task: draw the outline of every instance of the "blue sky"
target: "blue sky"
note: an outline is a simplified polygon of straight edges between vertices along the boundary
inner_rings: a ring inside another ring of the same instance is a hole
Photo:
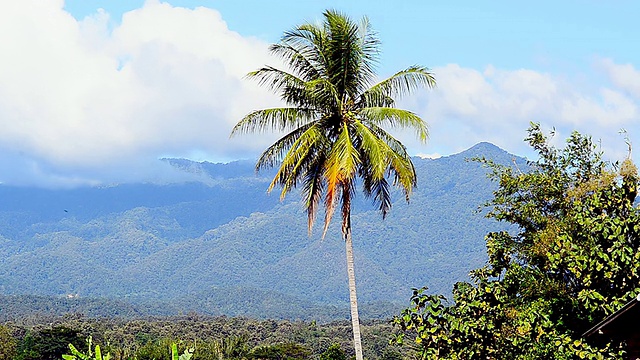
[[[624,158],[627,149],[619,130],[626,129],[634,145],[640,144],[640,51],[636,45],[639,29],[633,16],[640,13],[640,3],[632,1],[465,1],[449,2],[417,1],[288,1],[168,0],[13,0],[0,3],[0,31],[14,36],[0,38],[4,66],[0,70],[0,117],[4,130],[0,137],[0,182],[19,184],[62,185],[165,180],[169,175],[157,158],[170,156],[213,161],[253,158],[277,135],[259,135],[228,139],[229,130],[242,115],[254,109],[277,105],[277,97],[242,78],[244,74],[264,64],[277,62],[265,51],[269,43],[277,42],[282,32],[306,21],[317,21],[326,7],[340,10],[356,19],[366,15],[383,42],[379,72],[382,77],[413,64],[429,66],[437,76],[438,88],[402,100],[401,105],[421,115],[431,125],[431,140],[424,146],[407,134],[398,134],[412,153],[427,156],[447,155],[461,151],[480,141],[490,141],[515,154],[530,155],[522,140],[530,120],[542,123],[546,129],[555,128],[559,143],[575,129],[592,135],[612,159]]]
[[[246,36],[254,36],[269,42],[276,42],[283,31],[301,22],[317,19],[324,9],[330,8],[342,11],[355,18],[368,16],[383,40],[385,53],[385,65],[393,69],[418,61],[439,64],[455,63],[480,69],[489,64],[505,69],[540,68],[552,72],[572,71],[576,65],[584,69],[597,56],[613,57],[623,62],[637,62],[640,58],[639,51],[632,49],[638,30],[636,15],[640,12],[640,3],[633,1],[596,1],[582,0],[522,2],[504,1],[479,2],[475,1],[442,2],[430,1],[405,1],[395,4],[385,1],[260,1],[248,2],[224,0],[174,0],[167,3],[187,8],[208,7],[219,11],[230,29]],[[65,9],[78,19],[91,15],[100,7],[112,15],[112,20],[118,23],[123,13],[139,8],[145,4],[143,0],[66,0]]]

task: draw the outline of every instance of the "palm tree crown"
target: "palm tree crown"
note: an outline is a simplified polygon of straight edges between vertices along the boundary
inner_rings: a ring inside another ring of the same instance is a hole
[[[280,94],[287,107],[258,110],[246,115],[234,128],[232,133],[278,130],[288,133],[262,153],[256,165],[257,169],[281,165],[269,188],[280,185],[283,197],[301,182],[311,231],[322,196],[326,207],[324,235],[339,198],[342,203],[343,232],[347,222],[351,199],[355,190],[355,179],[361,177],[365,196],[373,197],[384,217],[392,206],[387,175],[393,176],[393,183],[403,190],[407,200],[416,181],[415,169],[404,146],[382,127],[387,126],[414,129],[420,140],[426,141],[428,134],[427,125],[420,117],[409,111],[395,108],[395,97],[404,95],[421,86],[433,87],[436,81],[426,67],[412,66],[374,85],[380,43],[365,17],[358,25],[339,12],[327,10],[322,24],[305,24],[285,33],[280,42],[269,49],[288,63],[289,71],[268,66],[247,74]]]
[[[378,204],[384,218],[391,207],[390,185],[386,177],[393,177],[392,184],[399,186],[404,192],[407,200],[416,181],[415,169],[404,146],[383,128],[387,126],[414,129],[421,141],[426,141],[428,134],[427,126],[420,117],[409,111],[395,108],[395,98],[409,93],[419,87],[434,87],[436,82],[433,76],[425,67],[412,66],[376,84],[375,68],[379,53],[379,41],[365,17],[359,25],[338,12],[329,10],[324,13],[324,21],[320,24],[305,24],[285,33],[280,42],[271,46],[271,51],[282,58],[289,66],[289,71],[268,66],[247,74],[280,94],[287,107],[258,110],[247,115],[232,129],[232,135],[244,132],[278,130],[287,133],[263,152],[256,164],[257,170],[279,165],[279,169],[269,188],[280,185],[283,197],[300,182],[308,215],[308,226],[310,234],[323,196],[326,209],[323,238],[337,206],[341,204],[342,234],[345,242],[355,354],[357,360],[363,360],[357,304],[350,215],[351,200],[355,193],[357,178],[361,179],[364,194]]]

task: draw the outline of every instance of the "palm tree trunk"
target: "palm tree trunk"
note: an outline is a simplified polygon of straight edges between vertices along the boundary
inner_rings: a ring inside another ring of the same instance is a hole
[[[345,242],[346,250],[347,267],[350,299],[350,307],[354,341],[354,345],[356,360],[363,360],[363,359],[358,308],[355,279],[354,261],[351,231],[350,214],[349,212],[344,220],[346,226],[343,227],[343,234]]]

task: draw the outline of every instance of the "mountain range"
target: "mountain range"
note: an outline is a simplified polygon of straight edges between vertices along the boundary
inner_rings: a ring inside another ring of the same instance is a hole
[[[236,315],[258,317],[331,320],[348,317],[348,293],[344,249],[339,230],[339,221],[335,220],[323,241],[318,228],[308,235],[306,217],[299,193],[291,193],[281,202],[277,189],[270,195],[266,190],[275,171],[255,173],[252,161],[243,161],[221,164],[175,159],[163,159],[179,170],[193,175],[194,181],[170,184],[129,184],[61,190],[0,185],[0,319],[35,312],[79,311],[92,315],[167,315],[192,311],[213,315]],[[484,237],[488,231],[500,230],[506,226],[486,219],[478,208],[491,197],[496,185],[487,178],[487,169],[470,158],[484,157],[505,165],[524,161],[489,143],[481,143],[461,153],[436,159],[413,158],[419,181],[408,205],[397,192],[390,214],[384,220],[369,200],[358,194],[353,205],[352,221],[358,294],[364,317],[388,317],[408,302],[413,287],[428,286],[433,292],[448,294],[453,283],[467,279],[469,270],[482,266],[486,259]]]

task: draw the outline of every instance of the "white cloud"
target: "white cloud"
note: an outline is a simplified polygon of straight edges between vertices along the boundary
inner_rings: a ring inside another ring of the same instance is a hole
[[[562,140],[574,130],[590,135],[597,141],[602,141],[603,148],[614,160],[626,155],[626,146],[618,130],[626,127],[633,142],[640,145],[640,122],[638,110],[639,101],[628,96],[633,91],[632,84],[614,80],[611,87],[602,87],[595,93],[589,88],[583,88],[562,77],[526,69],[516,70],[502,70],[489,66],[483,72],[450,64],[434,69],[438,83],[437,90],[422,93],[410,102],[405,102],[405,106],[413,106],[431,126],[431,140],[425,148],[412,141],[407,142],[409,148],[415,152],[435,151],[445,154],[461,151],[481,141],[489,141],[517,154],[532,155],[523,140],[530,122],[539,122],[547,129],[555,128],[557,134]],[[623,66],[631,78],[638,73],[633,67]],[[620,71],[620,67],[610,69]]]
[[[638,113],[637,104],[621,92],[607,88],[601,88],[599,98],[591,98],[580,94],[576,94],[571,98],[563,100],[561,105],[560,118],[563,122],[570,124],[578,128],[585,126],[592,129],[616,127],[619,129],[627,125],[631,125],[638,120]]]
[[[419,153],[415,155],[417,156],[424,159],[437,159],[442,157],[442,155],[438,153],[427,154],[423,153]]]
[[[186,9],[151,0],[141,8],[124,14],[121,23],[115,24],[103,10],[79,22],[65,11],[61,0],[22,0],[0,3],[0,33],[12,35],[0,37],[2,64],[0,70],[0,181],[18,183],[27,181],[42,184],[100,183],[141,179],[149,180],[165,178],[166,170],[156,159],[166,156],[230,159],[254,156],[274,139],[276,135],[256,135],[228,138],[232,126],[249,111],[275,105],[279,98],[243,78],[246,73],[263,65],[276,63],[262,41],[230,31],[219,12],[206,8]],[[451,64],[434,68],[439,88],[402,101],[402,106],[419,113],[430,123],[431,139],[427,146],[421,145],[410,136],[402,136],[412,154],[449,154],[461,151],[481,141],[489,141],[517,154],[528,154],[523,139],[530,120],[540,122],[547,128],[555,127],[559,137],[565,137],[575,129],[601,139],[605,150],[611,149],[614,157],[626,154],[626,147],[617,131],[626,127],[634,144],[640,144],[638,109],[640,97],[640,72],[631,64],[618,64],[608,58],[597,63],[592,75],[607,78],[610,83],[594,90],[560,76],[527,69],[506,70],[488,66],[482,71]]]
[[[614,85],[627,92],[637,99],[640,99],[640,72],[631,64],[617,64],[611,59],[603,59],[599,61],[599,65],[603,68]]]
[[[266,145],[270,140],[263,137],[228,139],[231,126],[252,109],[273,105],[277,98],[242,78],[247,72],[272,61],[267,51],[267,45],[256,39],[246,38],[229,30],[218,12],[208,8],[187,9],[149,0],[142,8],[125,14],[121,23],[111,30],[108,15],[102,11],[79,22],[63,10],[61,1],[23,0],[0,5],[0,32],[13,35],[0,37],[3,65],[0,70],[0,148],[22,154],[32,162],[46,164],[60,170],[92,171],[102,174],[104,167],[125,167],[127,172],[162,155],[184,155],[196,151],[223,158],[251,152]]]

